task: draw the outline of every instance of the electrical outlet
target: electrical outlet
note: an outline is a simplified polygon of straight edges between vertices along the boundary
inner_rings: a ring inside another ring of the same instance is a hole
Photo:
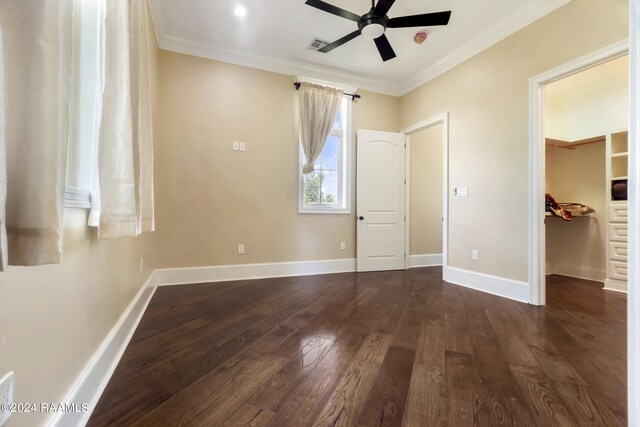
[[[238,247],[238,254],[240,254],[241,255],[245,253],[245,248],[244,244],[239,244]]]
[[[472,260],[479,260],[479,251],[477,249],[473,249],[471,255]]]
[[[139,264],[139,268],[140,272],[143,272],[144,270],[144,258],[140,258]]]
[[[341,250],[345,250],[346,248],[346,242],[342,241],[340,243],[340,248]]]
[[[240,142],[239,145],[239,151],[244,152],[246,151],[246,143],[244,142]]]
[[[13,403],[13,386],[14,376],[13,372],[9,372],[5,377],[0,380],[0,408],[5,404],[9,404]],[[12,413],[13,412],[4,412],[0,410],[0,427],[8,420]]]
[[[232,145],[233,151],[239,151],[239,144],[241,144],[237,141],[233,141]]]

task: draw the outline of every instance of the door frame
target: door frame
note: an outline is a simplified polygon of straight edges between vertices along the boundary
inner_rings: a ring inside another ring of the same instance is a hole
[[[640,288],[640,216],[640,0],[631,0],[629,8],[630,39],[629,52],[630,71],[629,76],[630,119],[629,128],[629,179],[631,196],[629,202],[629,235],[628,282],[628,292],[627,296],[628,308],[627,360],[628,402],[638,402],[640,398]],[[628,425],[640,425],[640,405],[628,405]]]
[[[545,145],[543,115],[544,102],[543,89],[545,85],[627,54],[629,49],[629,43],[627,39],[614,44],[533,77],[529,81],[529,210],[528,214],[529,234],[529,272],[530,298],[529,303],[535,305],[546,305],[546,291],[545,268],[546,250],[544,217],[545,207]]]
[[[405,269],[410,269],[410,250],[409,246],[410,220],[410,136],[422,130],[441,124],[443,125],[443,188],[442,195],[443,199],[442,226],[442,264],[443,272],[446,271],[448,263],[448,189],[449,185],[448,178],[449,148],[449,143],[448,112],[444,112],[403,129],[399,132],[405,135],[405,242]]]

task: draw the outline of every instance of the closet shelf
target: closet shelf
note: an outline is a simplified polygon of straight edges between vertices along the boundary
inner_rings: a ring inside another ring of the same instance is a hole
[[[628,179],[628,176],[615,176],[611,177],[611,180],[624,180]]]
[[[611,154],[611,157],[626,157],[628,156],[628,152],[621,152],[617,153]]]
[[[590,214],[572,214],[572,218],[581,217],[588,217],[592,215]],[[555,215],[550,212],[545,212],[545,217],[556,217],[554,218],[562,219]]]

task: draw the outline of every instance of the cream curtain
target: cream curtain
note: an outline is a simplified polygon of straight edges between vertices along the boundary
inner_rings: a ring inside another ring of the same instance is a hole
[[[7,186],[6,177],[6,152],[4,114],[4,92],[3,88],[4,84],[3,71],[3,54],[2,29],[0,26],[0,270],[4,271],[8,264],[6,225],[6,215],[5,211]]]
[[[2,270],[8,265],[34,265],[61,262],[64,193],[66,174],[66,157],[69,123],[69,94],[72,58],[71,32],[72,28],[72,0],[3,0],[0,9],[0,29],[2,40],[1,58],[3,78],[0,82],[0,108],[3,118],[0,130],[0,203],[5,202],[0,214],[0,221],[6,222],[6,239],[3,230],[0,234]]]
[[[98,125],[97,152],[97,173],[92,192],[92,210],[89,224],[98,226],[98,235],[100,239],[136,236],[142,231],[154,231],[152,131],[147,36],[149,23],[147,17],[147,2],[143,0],[107,0],[104,27],[103,85],[100,119],[95,121]]]
[[[332,125],[340,106],[344,91],[332,88],[304,82],[303,81],[298,89],[300,138],[306,162],[303,168],[303,173],[307,174],[314,171],[314,162],[321,153],[326,140],[332,128]]]

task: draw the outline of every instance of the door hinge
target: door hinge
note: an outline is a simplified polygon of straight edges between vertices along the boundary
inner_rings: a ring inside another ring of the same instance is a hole
[[[406,223],[406,216],[404,216],[404,220]]]
[[[404,181],[404,185],[408,184],[407,183],[406,178]]]

